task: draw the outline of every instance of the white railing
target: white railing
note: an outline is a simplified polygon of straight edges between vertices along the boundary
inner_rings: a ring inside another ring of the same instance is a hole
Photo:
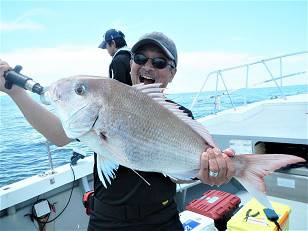
[[[288,58],[286,57],[307,55],[308,51],[301,51],[303,52],[298,52],[260,60],[255,62],[250,63],[217,70],[211,72],[207,75],[203,84],[199,92],[196,94],[190,107],[191,111],[195,105],[200,95],[204,90],[210,78],[216,78],[215,83],[215,90],[213,94],[212,98],[215,97],[214,104],[214,113],[216,113],[219,109],[221,102],[220,103],[221,96],[226,95],[233,108],[236,109],[236,107],[231,96],[231,92],[237,91],[241,89],[248,89],[255,86],[271,82],[273,82],[275,86],[279,91],[280,93],[279,97],[284,98],[286,97],[282,87],[283,87],[283,79],[297,76],[306,74],[306,70],[294,72],[286,74],[283,74],[283,59]],[[245,87],[232,90],[228,87],[223,76],[225,73],[236,70],[240,70],[244,68],[245,74]],[[263,66],[270,78],[263,81],[258,82],[249,87],[249,83],[251,80],[251,75],[250,71],[251,67],[256,65]],[[274,61],[279,61],[279,76],[274,76],[273,72],[269,66],[268,63]],[[219,90],[218,87],[221,80],[223,87],[223,91]],[[244,96],[244,104],[247,104],[247,96]],[[307,65],[307,58],[306,63]]]

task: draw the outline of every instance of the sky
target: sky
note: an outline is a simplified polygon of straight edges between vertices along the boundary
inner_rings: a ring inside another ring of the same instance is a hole
[[[46,85],[60,78],[78,74],[102,75],[107,76],[111,58],[106,51],[98,48],[103,38],[104,32],[112,27],[121,30],[126,36],[127,42],[130,48],[143,34],[154,31],[163,32],[175,42],[178,50],[179,61],[176,75],[173,81],[167,88],[170,93],[199,91],[206,77],[211,71],[295,52],[307,51],[307,1],[167,1],[16,1],[1,0],[0,31],[0,58],[7,61],[12,66],[19,64],[23,66],[22,73],[31,77],[42,85]],[[305,70],[305,61],[303,56],[285,60],[294,72]],[[241,71],[229,75],[227,83],[233,88],[243,84],[243,76]],[[279,73],[278,63],[272,63],[272,72],[276,77]],[[289,74],[289,67],[284,67],[284,74]],[[258,70],[257,75],[270,78]]]

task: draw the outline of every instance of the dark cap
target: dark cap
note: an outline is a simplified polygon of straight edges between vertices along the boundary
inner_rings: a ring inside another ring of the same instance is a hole
[[[125,38],[125,35],[120,31],[118,31],[114,29],[111,29],[107,31],[106,32],[104,36],[104,40],[102,42],[99,46],[99,48],[106,49],[107,42],[109,42],[115,39],[116,38]]]
[[[175,66],[177,66],[177,50],[175,45],[173,41],[161,32],[153,32],[151,33],[145,34],[145,35],[141,37],[137,43],[132,47],[131,51],[133,54],[135,53],[141,48],[146,45],[150,44],[154,44],[161,48],[165,55],[169,58],[175,62]]]

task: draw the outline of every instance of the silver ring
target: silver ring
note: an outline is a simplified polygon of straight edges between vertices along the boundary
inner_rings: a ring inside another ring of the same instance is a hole
[[[209,170],[209,176],[213,177],[217,177],[219,174],[219,172],[217,172]]]

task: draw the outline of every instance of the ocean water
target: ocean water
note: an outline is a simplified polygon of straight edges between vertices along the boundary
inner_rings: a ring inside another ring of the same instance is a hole
[[[22,114],[12,100],[7,96],[0,96],[0,183],[0,187],[7,185],[37,174],[40,174],[49,169],[48,157],[46,143],[46,139],[32,128],[25,119]],[[232,92],[233,104],[237,106],[243,104],[246,95],[247,102],[250,103],[264,99],[276,98],[280,94],[277,88],[259,88],[247,90],[244,89]],[[51,146],[51,152],[54,168],[70,162],[73,148],[77,148],[83,150],[85,154],[92,155],[92,152],[78,142],[74,142],[64,147],[59,148],[54,145]],[[214,92],[205,92],[200,95],[192,111],[196,119],[214,112]],[[182,94],[176,94],[168,95],[169,98],[188,108],[190,107],[196,93],[184,93]],[[283,88],[285,95],[292,95],[300,93],[308,92],[308,85],[300,85],[298,86],[291,86]],[[232,107],[228,97],[225,95],[221,95],[221,110]],[[32,96],[38,101],[38,96]],[[52,108],[47,109],[52,110]]]

